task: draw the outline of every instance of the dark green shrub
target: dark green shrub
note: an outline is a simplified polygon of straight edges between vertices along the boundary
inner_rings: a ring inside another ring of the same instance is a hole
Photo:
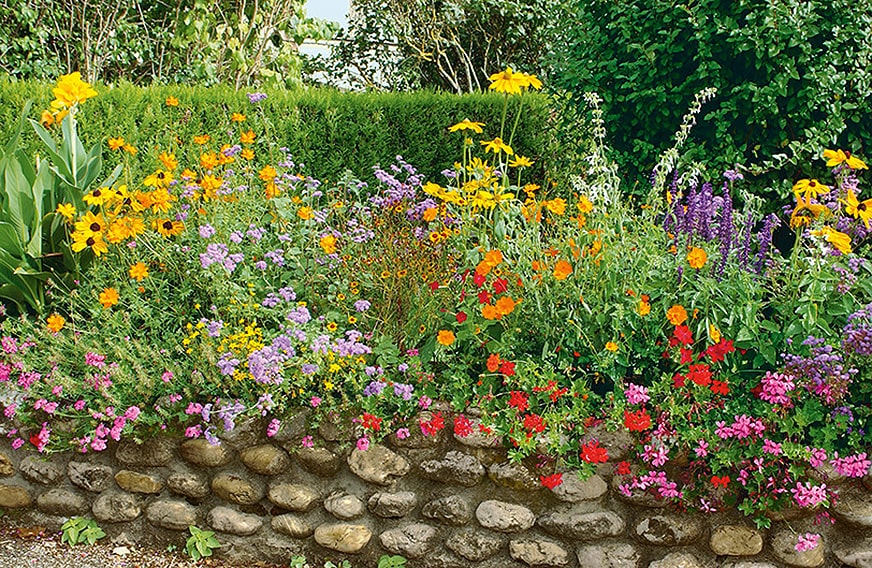
[[[670,140],[695,93],[706,87],[716,87],[719,95],[705,107],[691,138],[698,143],[690,157],[724,169],[738,162],[764,170],[784,164],[797,171],[800,163],[822,147],[837,146],[854,151],[872,149],[872,123],[869,106],[872,89],[872,44],[868,40],[872,22],[872,6],[868,2],[788,0],[701,0],[682,4],[664,0],[587,0],[573,2],[575,12],[564,29],[564,43],[554,59],[555,75],[551,82],[574,92],[597,91],[604,99],[605,118],[619,162],[630,172],[633,181],[645,180],[659,152],[671,145]],[[647,191],[644,181],[636,191]]]

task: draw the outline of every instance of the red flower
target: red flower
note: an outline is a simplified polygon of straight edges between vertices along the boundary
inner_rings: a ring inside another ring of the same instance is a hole
[[[675,388],[680,388],[685,386],[686,380],[686,376],[681,374],[677,373],[673,376],[673,384]]]
[[[556,473],[548,476],[540,476],[540,481],[543,486],[547,488],[552,490],[563,483],[562,473]]]
[[[375,431],[379,431],[382,419],[375,416],[369,413],[364,412],[362,418],[362,426],[366,429]]]
[[[712,374],[709,367],[704,364],[694,364],[689,367],[687,378],[696,384],[702,386],[710,386]]]
[[[735,349],[732,340],[728,341],[722,338],[719,343],[709,346],[704,353],[709,356],[714,364],[715,363],[723,361],[726,354],[733,352]]]
[[[757,398],[760,398],[760,394],[761,394],[763,389],[762,384],[762,382],[757,384],[758,385],[753,388],[752,388],[750,392]]]
[[[454,420],[454,434],[460,437],[465,437],[469,436],[472,432],[472,427],[471,422],[466,416],[462,415],[457,415]]]
[[[528,396],[526,393],[519,391],[512,391],[510,394],[510,398],[508,404],[509,407],[517,408],[518,411],[523,412],[529,407],[528,400]]]
[[[502,278],[497,278],[493,284],[493,289],[495,294],[501,294],[506,292],[508,283],[506,279]]]
[[[718,394],[725,395],[729,393],[729,387],[727,382],[718,380],[713,380],[710,389],[713,393]]]
[[[479,424],[479,432],[485,435],[489,435],[493,433],[491,428],[481,424]]]
[[[421,421],[420,425],[422,432],[425,436],[434,436],[444,428],[444,421],[440,411],[433,415],[430,421]]]
[[[616,465],[615,473],[619,475],[629,475],[631,472],[630,463],[626,461],[621,461]]]
[[[539,433],[543,432],[546,426],[544,421],[541,416],[534,414],[525,415],[523,424],[524,428],[530,432],[535,432]]]
[[[608,461],[609,456],[606,448],[600,446],[598,441],[593,440],[587,444],[582,445],[581,459],[588,463],[604,463]]]
[[[631,431],[643,431],[651,427],[651,418],[646,409],[641,409],[632,413],[626,410],[624,414],[624,420],[625,426]]]
[[[473,282],[475,286],[480,287],[485,283],[486,279],[486,277],[476,272],[473,278]]]
[[[456,321],[461,324],[465,322],[466,321],[468,316],[465,312],[461,311],[456,314]]]
[[[675,327],[673,335],[678,342],[683,345],[689,345],[693,343],[692,333],[687,325],[681,325]]]
[[[687,364],[693,362],[693,351],[690,349],[681,347],[680,352],[680,364]]]
[[[712,476],[711,482],[715,488],[720,486],[726,488],[730,481],[730,476],[724,476],[720,477],[716,476]]]
[[[498,354],[491,354],[488,358],[486,364],[487,370],[490,372],[496,372],[499,367],[501,362],[500,358]]]
[[[480,304],[485,304],[489,303],[491,296],[491,295],[487,290],[483,290],[477,294],[478,298]]]
[[[436,291],[439,287],[439,283],[438,281],[434,281],[429,284],[431,291]]]
[[[508,361],[502,361],[498,371],[507,377],[514,376],[515,372],[515,363]]]

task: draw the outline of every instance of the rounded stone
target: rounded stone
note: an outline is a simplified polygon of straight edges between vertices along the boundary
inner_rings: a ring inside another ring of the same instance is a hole
[[[532,527],[536,519],[532,511],[524,506],[493,500],[488,500],[483,502],[477,507],[475,515],[481,526],[500,532],[510,533],[523,531]]]
[[[675,552],[670,554],[669,554],[662,559],[650,563],[648,568],[705,568],[694,555],[682,552]]]
[[[113,469],[107,466],[82,462],[70,461],[67,465],[67,474],[71,482],[75,485],[89,491],[98,493],[111,488],[114,484]]]
[[[865,528],[872,528],[872,494],[864,491],[853,489],[853,490],[840,492],[839,498],[832,507],[832,511],[836,518],[852,525]]]
[[[456,533],[446,540],[446,546],[452,551],[466,559],[475,562],[480,562],[497,554],[502,546],[503,542],[500,538],[482,531],[470,530]]]
[[[160,467],[168,465],[171,461],[173,457],[174,443],[170,440],[166,438],[152,438],[139,443],[128,441],[124,441],[120,443],[115,453],[116,459],[123,464],[128,466],[151,467]]]
[[[491,481],[496,484],[513,490],[530,491],[537,491],[543,488],[538,478],[528,468],[523,465],[510,462],[492,464],[488,469],[488,476]]]
[[[866,539],[865,541],[855,542],[850,545],[838,547],[833,550],[834,555],[845,565],[854,568],[872,568],[872,539]]]
[[[552,511],[539,518],[538,523],[545,531],[555,536],[567,539],[586,541],[618,536],[624,533],[626,525],[623,519],[612,511],[602,509],[590,504],[577,504],[567,509]]]
[[[308,522],[296,515],[292,514],[284,514],[276,516],[271,519],[271,526],[274,531],[296,538],[306,538],[312,535],[314,529]]]
[[[100,494],[94,502],[92,506],[92,512],[97,520],[109,522],[124,522],[131,521],[139,517],[141,513],[141,509],[139,501],[135,496],[129,493],[114,491],[109,490]]]
[[[802,551],[797,551],[796,548],[798,537],[796,533],[791,531],[786,530],[775,534],[771,537],[770,547],[775,557],[786,564],[800,568],[815,568],[824,564],[825,559],[824,554],[824,545],[822,538],[816,547],[810,550]]]
[[[579,547],[576,552],[578,560],[580,566],[587,568],[638,568],[641,556],[638,550],[628,543],[611,543],[602,545],[590,545]]]
[[[594,475],[585,480],[580,479],[578,475],[574,472],[564,472],[562,483],[553,489],[552,493],[561,501],[574,503],[599,499],[608,492],[608,486],[600,475]]]
[[[365,511],[365,507],[363,503],[357,496],[348,494],[339,494],[328,497],[323,504],[326,510],[338,519],[343,520],[350,520],[362,516]]]
[[[264,444],[244,449],[239,452],[240,458],[244,465],[252,471],[259,474],[266,475],[276,475],[287,470],[290,465],[290,459],[286,451],[271,444]]]
[[[749,527],[740,525],[723,525],[715,528],[712,532],[710,539],[710,546],[715,555],[732,556],[746,556],[755,555],[761,552],[763,547],[763,538],[759,531]]]
[[[210,526],[217,531],[240,536],[248,536],[257,532],[263,526],[263,519],[259,516],[240,512],[225,506],[219,506],[210,510],[207,516],[207,521]]]
[[[209,481],[207,476],[199,473],[187,472],[178,472],[170,475],[167,479],[167,487],[174,493],[195,499],[202,499],[210,494]]]
[[[304,469],[314,474],[327,477],[334,475],[339,471],[340,465],[339,458],[332,452],[325,448],[309,448],[303,447],[298,450],[296,454],[297,459]]]
[[[380,444],[372,444],[365,452],[356,448],[352,451],[348,459],[348,464],[352,472],[365,481],[380,485],[388,485],[396,478],[404,476],[410,471],[410,465],[406,459]]]
[[[15,471],[15,467],[9,457],[4,452],[0,451],[0,476],[6,477],[14,475]]]
[[[387,530],[381,533],[379,538],[382,545],[391,552],[402,555],[408,558],[419,558],[428,553],[435,543],[437,533],[436,529],[428,525],[420,523],[415,523],[403,527]]]
[[[228,464],[233,458],[232,452],[222,443],[214,445],[210,444],[206,439],[199,438],[197,439],[187,440],[181,444],[179,448],[182,458],[192,464],[203,467],[220,467]]]
[[[32,499],[28,491],[25,487],[3,483],[0,486],[0,508],[23,508],[32,505]]]
[[[146,517],[150,524],[155,526],[172,530],[187,530],[189,526],[196,525],[198,521],[197,509],[193,506],[184,501],[170,500],[159,500],[150,504],[146,510]]]
[[[569,553],[558,543],[551,541],[539,539],[519,539],[509,541],[509,553],[512,558],[520,561],[530,566],[555,567],[563,567],[568,565],[570,561]]]
[[[37,497],[37,506],[40,511],[47,514],[59,516],[70,517],[80,515],[84,513],[88,510],[88,503],[84,497],[72,491],[65,489],[56,488],[46,491]]]
[[[164,484],[159,477],[151,475],[139,473],[128,470],[121,470],[115,474],[114,478],[118,486],[123,490],[136,493],[149,494],[159,494],[163,489]]]
[[[428,518],[436,520],[450,525],[459,526],[467,524],[472,519],[472,511],[468,502],[464,498],[454,495],[432,500],[423,506],[422,515]]]
[[[283,482],[272,485],[269,489],[267,496],[272,503],[284,509],[291,511],[304,512],[309,511],[317,505],[321,498],[318,492],[305,485],[288,483]]]
[[[426,478],[443,483],[460,485],[468,487],[476,485],[485,478],[485,468],[478,459],[471,455],[455,451],[448,451],[442,460],[429,460],[421,463],[420,467],[421,473]]]
[[[661,514],[647,515],[638,520],[634,527],[634,534],[644,542],[659,546],[679,546],[689,544],[698,539],[701,534],[701,524],[693,517],[662,513]]]
[[[212,490],[217,496],[224,500],[235,504],[244,505],[251,505],[260,501],[264,496],[264,490],[262,485],[254,480],[250,480],[236,474],[224,472],[214,477],[211,484]]]
[[[314,538],[317,543],[326,548],[339,552],[350,554],[359,553],[369,542],[373,534],[366,526],[342,523],[335,524],[324,524],[317,527],[314,532]]]
[[[19,464],[19,469],[24,478],[31,482],[38,483],[45,485],[50,485],[55,483],[60,479],[63,474],[61,467],[55,463],[46,459],[39,457],[30,455],[23,458]]]
[[[386,518],[401,518],[412,512],[417,505],[417,496],[412,492],[402,492],[394,493],[378,492],[371,496],[368,502],[368,508],[371,513],[379,517]]]

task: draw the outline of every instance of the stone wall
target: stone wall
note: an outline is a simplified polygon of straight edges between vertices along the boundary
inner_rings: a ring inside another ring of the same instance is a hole
[[[768,568],[783,566],[872,567],[872,476],[859,483],[841,481],[834,524],[814,525],[814,515],[796,511],[778,515],[770,530],[758,530],[739,514],[704,515],[677,512],[643,496],[624,498],[615,488],[611,464],[602,464],[599,474],[583,482],[569,472],[554,490],[542,488],[537,467],[512,464],[495,441],[479,434],[456,440],[447,430],[429,439],[417,433],[403,440],[392,437],[359,452],[340,428],[323,425],[313,447],[302,446],[303,429],[291,425],[269,440],[258,435],[263,425],[240,427],[215,447],[203,440],[152,439],[141,445],[125,442],[100,453],[54,455],[47,459],[37,453],[3,447],[0,455],[0,507],[7,514],[57,530],[68,516],[92,516],[116,543],[183,544],[190,525],[214,529],[223,547],[216,553],[241,562],[260,560],[287,562],[294,554],[305,554],[313,566],[347,557],[355,568],[375,567],[381,554],[405,555],[411,568],[523,568],[529,566],[613,568],[691,568],[695,567]],[[808,532],[822,534],[821,545],[809,552],[796,552],[797,535]],[[627,441],[613,438],[608,443],[612,457],[628,452]]]

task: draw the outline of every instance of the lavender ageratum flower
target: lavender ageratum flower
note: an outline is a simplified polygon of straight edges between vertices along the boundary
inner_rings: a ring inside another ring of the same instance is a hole
[[[318,365],[314,364],[302,364],[301,367],[301,372],[305,375],[313,375],[318,372]]]
[[[742,174],[736,170],[726,170],[723,175],[727,180],[734,182],[738,180],[743,180],[744,178],[743,174]]]
[[[256,269],[263,271],[267,269],[268,265],[265,261],[256,261],[254,265]]]
[[[260,102],[266,99],[267,95],[265,93],[255,92],[253,93],[247,93],[247,96],[251,104],[255,104]]]
[[[364,396],[376,396],[380,394],[384,389],[387,386],[386,383],[379,381],[372,381],[364,388],[363,392]]]
[[[234,271],[238,264],[244,260],[244,254],[240,253],[235,253],[229,255],[223,262],[224,267],[230,274]]]
[[[223,263],[228,253],[228,245],[221,243],[212,243],[207,246],[206,252],[200,254],[201,267],[205,268],[215,263]]]
[[[283,287],[278,290],[278,294],[287,302],[296,300],[296,294],[294,290],[290,287]]]
[[[232,352],[225,352],[219,359],[216,365],[219,369],[221,374],[225,376],[232,376],[240,362],[239,359],[235,359]]]
[[[271,260],[275,265],[281,266],[285,266],[284,251],[281,249],[278,249],[268,252],[264,255],[267,259]]]
[[[235,231],[233,232],[232,232],[229,238],[232,243],[238,244],[242,242],[243,240],[243,233],[240,231]]]
[[[215,435],[215,431],[214,427],[210,426],[203,432],[204,437],[211,446],[216,446],[220,444],[220,439]]]
[[[266,233],[266,229],[257,227],[252,224],[249,228],[246,233],[253,242],[257,242],[264,237]]]
[[[286,319],[294,323],[301,325],[305,324],[311,320],[311,314],[305,306],[299,306],[287,313]]]
[[[395,395],[400,397],[405,401],[411,400],[414,390],[414,386],[410,384],[394,383],[394,391]]]
[[[868,304],[867,306],[850,315],[842,332],[842,348],[846,355],[868,356],[872,355],[872,304]]]

